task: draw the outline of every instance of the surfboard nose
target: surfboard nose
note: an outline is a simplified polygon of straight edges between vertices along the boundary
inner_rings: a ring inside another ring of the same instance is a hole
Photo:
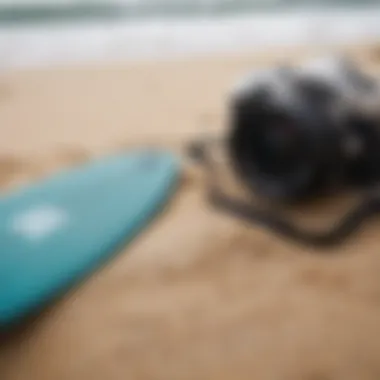
[[[161,169],[165,170],[169,168],[173,169],[178,168],[178,158],[173,154],[169,152],[161,150],[155,150],[151,150],[141,151],[136,153],[139,157],[136,163],[138,164],[136,167],[137,170],[148,170],[146,171]]]
[[[0,198],[0,326],[14,321],[59,295],[71,285],[79,281],[127,244],[140,232],[145,228],[174,192],[180,170],[179,160],[174,154],[161,150],[150,150],[145,149],[112,156],[103,157],[81,166],[67,171],[8,195]]]

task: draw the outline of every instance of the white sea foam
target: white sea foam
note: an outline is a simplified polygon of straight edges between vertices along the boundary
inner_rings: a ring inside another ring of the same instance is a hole
[[[241,16],[229,16],[210,18],[165,19],[159,18],[142,21],[126,21],[79,24],[53,24],[42,26],[17,26],[0,28],[0,63],[4,68],[13,67],[47,66],[56,64],[100,61],[160,59],[248,50],[288,45],[330,44],[379,40],[380,36],[380,7],[376,8],[346,11],[338,10],[327,10],[279,13],[252,14]]]

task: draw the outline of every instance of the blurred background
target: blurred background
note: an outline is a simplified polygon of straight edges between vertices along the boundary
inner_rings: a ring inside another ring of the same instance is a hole
[[[380,3],[376,0],[173,0],[64,0],[49,1],[17,0],[10,1],[1,0],[0,5],[0,61],[5,66],[16,66],[49,65],[53,63],[108,60],[157,58],[232,51],[243,51],[250,48],[255,50],[268,47],[305,44],[325,44],[368,42],[375,40],[380,36]]]
[[[379,226],[366,229],[363,237],[350,246],[329,251],[343,255],[313,255],[306,249],[289,245],[258,229],[248,228],[209,209],[205,203],[204,178],[188,169],[173,205],[146,235],[76,292],[71,293],[25,334],[0,346],[0,376],[2,380],[88,380],[151,379],[155,380],[348,379],[378,380],[380,371],[380,293]],[[0,0],[0,190],[10,189],[36,181],[60,170],[104,154],[136,146],[159,145],[181,153],[188,140],[206,129],[219,131],[225,127],[226,94],[236,79],[255,68],[326,52],[346,51],[378,69],[380,53],[380,0],[39,0]]]

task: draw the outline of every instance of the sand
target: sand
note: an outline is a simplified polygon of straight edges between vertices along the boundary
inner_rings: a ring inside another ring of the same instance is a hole
[[[347,245],[323,252],[298,246],[281,240],[258,228],[252,228],[210,209],[204,199],[202,174],[184,161],[184,174],[179,191],[167,209],[147,231],[113,261],[37,318],[0,340],[0,376],[2,380],[115,380],[135,379],[170,380],[236,379],[285,380],[378,379],[380,375],[380,286],[379,222],[374,222]],[[0,184],[3,189],[11,189],[96,156],[134,146],[150,144],[165,146],[178,152],[187,139],[207,127],[218,132],[223,129],[225,93],[233,80],[251,67],[266,65],[278,57],[301,57],[310,53],[276,52],[272,54],[237,56],[171,62],[113,65],[105,67],[69,68],[8,73],[2,78],[0,105]],[[366,50],[360,50],[357,56],[370,63]]]

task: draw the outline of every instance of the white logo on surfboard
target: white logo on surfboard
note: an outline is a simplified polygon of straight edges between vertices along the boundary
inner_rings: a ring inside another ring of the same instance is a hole
[[[68,221],[68,214],[64,209],[51,205],[40,205],[26,210],[14,216],[11,221],[10,227],[12,232],[20,236],[33,241],[39,241],[48,237],[63,227]]]

